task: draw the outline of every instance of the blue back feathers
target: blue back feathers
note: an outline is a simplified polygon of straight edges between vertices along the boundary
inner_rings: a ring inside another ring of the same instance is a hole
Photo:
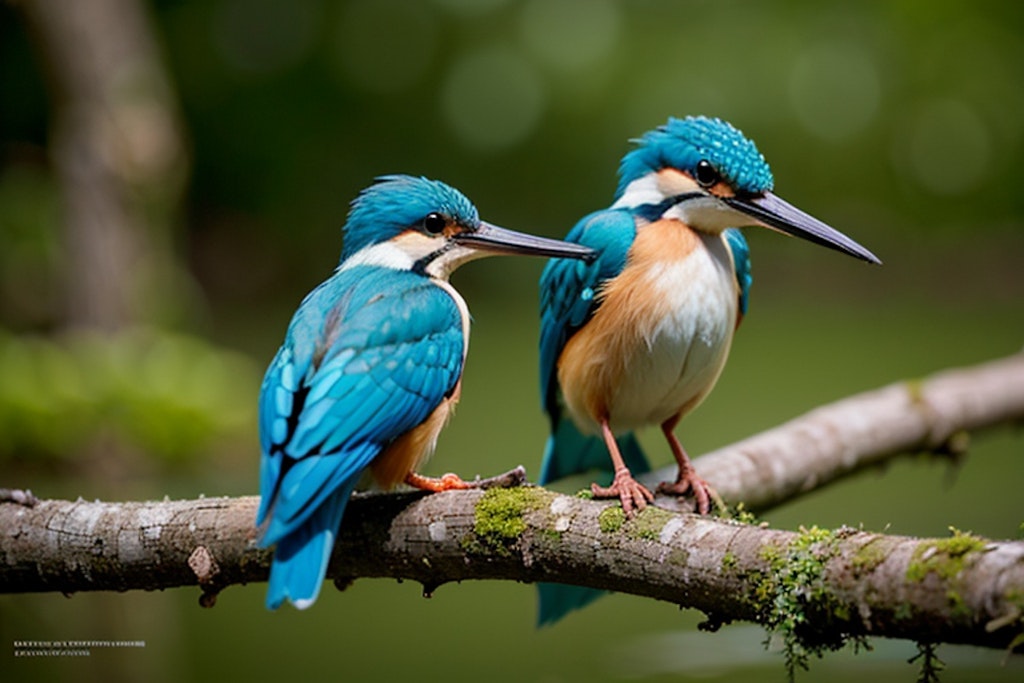
[[[449,295],[425,278],[412,273],[370,266],[360,266],[339,272],[308,295],[293,318],[284,344],[266,372],[260,398],[259,424],[265,472],[259,518],[262,523],[273,501],[278,506],[263,542],[270,544],[280,535],[302,525],[316,503],[331,492],[325,481],[357,477],[370,460],[394,439],[424,421],[461,377],[464,348],[460,311]],[[296,510],[288,505],[295,494]],[[310,478],[314,468],[326,468]],[[296,491],[289,490],[288,482],[296,483]],[[292,472],[300,460],[304,465]]]
[[[701,117],[670,118],[666,124],[648,132],[635,141],[639,146],[624,156],[619,167],[619,182],[615,199],[622,196],[627,186],[636,179],[664,168],[692,171],[702,159],[710,162],[724,179],[735,189],[743,192],[756,193],[772,190],[773,179],[769,166],[753,142],[730,124],[720,119]]]
[[[362,191],[352,202],[347,222],[343,229],[344,237],[342,261],[367,246],[387,241],[397,236],[432,212],[439,212],[463,226],[473,228],[477,227],[480,221],[477,209],[469,199],[458,190],[440,181],[404,175],[389,175],[378,178],[378,182]]]
[[[552,431],[556,428],[561,415],[557,395],[557,360],[567,340],[591,318],[598,304],[597,294],[604,282],[618,275],[625,267],[628,251],[636,236],[636,224],[632,214],[624,210],[606,210],[592,213],[581,219],[565,238],[568,242],[582,244],[596,250],[599,256],[591,263],[568,259],[549,259],[540,279],[541,336],[540,341],[540,384],[542,401],[552,423]]]
[[[722,232],[733,257],[735,272],[740,289],[739,304],[739,311],[741,315],[746,314],[748,305],[749,295],[753,280],[749,245],[739,228],[730,228]]]
[[[259,543],[262,548],[276,544],[266,603],[272,610],[288,599],[301,608],[314,602],[325,575],[335,535],[349,497],[365,467],[395,439],[423,422],[456,386],[462,371],[464,344],[461,313],[451,296],[427,278],[412,272],[362,264],[340,270],[306,297],[290,323],[285,341],[266,372],[259,400],[259,429],[263,456],[261,462],[261,501],[256,524],[265,525]]]

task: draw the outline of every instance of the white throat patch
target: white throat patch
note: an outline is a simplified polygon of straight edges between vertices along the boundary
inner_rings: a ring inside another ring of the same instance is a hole
[[[365,247],[344,261],[338,268],[338,272],[358,266],[367,265],[390,268],[397,270],[412,270],[417,262],[434,255],[426,264],[425,271],[430,277],[446,280],[456,268],[467,262],[487,255],[487,253],[453,243],[442,237],[429,237],[421,233],[409,231],[391,240]]]

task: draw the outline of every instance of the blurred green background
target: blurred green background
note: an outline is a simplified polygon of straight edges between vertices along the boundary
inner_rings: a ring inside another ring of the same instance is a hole
[[[489,221],[550,236],[562,236],[580,215],[609,203],[626,141],[673,116],[700,113],[727,118],[753,138],[773,167],[778,194],[869,246],[886,263],[881,269],[766,231],[749,231],[755,279],[750,308],[717,391],[679,429],[691,454],[713,449],[854,391],[1017,352],[1024,342],[1024,4],[1005,2],[824,3],[637,0],[355,0],[164,0],[143,4],[143,21],[104,24],[152,40],[147,58],[114,60],[115,89],[103,96],[121,112],[88,129],[75,74],[92,57],[46,42],[46,13],[25,0],[0,4],[0,482],[51,497],[126,499],[254,494],[258,487],[255,404],[259,381],[300,298],[335,266],[348,201],[378,174],[404,172],[444,179],[466,192]],[[548,629],[536,630],[532,586],[494,583],[443,586],[427,601],[414,584],[362,579],[342,594],[327,587],[312,610],[265,612],[262,585],[229,588],[211,611],[198,608],[198,590],[116,595],[33,595],[0,597],[0,644],[32,639],[145,640],[142,650],[94,650],[89,659],[19,660],[0,653],[0,672],[33,681],[220,681],[235,678],[542,681],[623,680],[784,680],[782,657],[761,647],[763,631],[741,624],[710,635],[695,631],[701,615],[643,599],[614,595]],[[469,265],[453,277],[476,318],[461,404],[427,471],[490,475],[522,463],[536,476],[545,434],[535,381],[537,260],[495,259]],[[919,455],[853,478],[764,515],[776,527],[852,525],[894,533],[944,536],[951,526],[1002,539],[1021,536],[1024,440],[1003,430],[977,439],[958,465]],[[97,153],[133,223],[127,270],[111,266],[74,225],[83,216],[67,193],[75,181],[75,126],[120,140]],[[800,680],[914,680],[913,643],[875,642],[875,651],[816,660]],[[1002,653],[944,646],[945,681],[1021,681],[1020,657],[1001,667]],[[103,275],[124,303],[115,307],[90,283]],[[660,439],[643,436],[658,465],[671,460]]]

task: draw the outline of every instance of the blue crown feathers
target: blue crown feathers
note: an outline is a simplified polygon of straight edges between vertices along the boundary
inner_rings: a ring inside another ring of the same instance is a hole
[[[753,193],[768,191],[773,188],[773,176],[767,163],[753,142],[744,136],[742,132],[720,118],[698,117],[670,118],[666,124],[646,133],[636,141],[639,146],[624,156],[619,167],[619,181],[616,198],[620,197],[632,181],[666,167],[692,172],[701,160],[708,160],[727,183],[738,191]]]
[[[343,229],[344,239],[342,259],[346,259],[366,246],[387,241],[397,236],[433,212],[439,213],[466,227],[475,228],[480,224],[478,211],[472,202],[458,190],[440,181],[405,175],[388,175],[377,178],[377,182],[364,190],[352,201],[347,221]]]

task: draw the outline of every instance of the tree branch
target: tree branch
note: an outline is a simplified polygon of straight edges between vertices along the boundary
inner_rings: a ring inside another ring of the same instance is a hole
[[[742,501],[749,510],[767,509],[897,455],[925,451],[962,455],[968,445],[968,432],[1016,422],[1024,422],[1024,352],[972,367],[945,371],[920,380],[899,382],[822,406],[784,424],[695,459],[695,468],[731,504]],[[640,477],[647,484],[675,478],[675,468],[664,468]],[[688,499],[658,499],[659,506],[689,505]]]
[[[659,599],[703,610],[717,623],[743,619],[778,627],[795,616],[809,632],[798,635],[822,643],[840,642],[851,635],[871,635],[1005,647],[1024,630],[1024,544],[963,537],[941,540],[888,536],[851,530],[790,532],[650,508],[628,522],[616,505],[557,494],[535,487],[456,491],[424,496],[418,493],[356,495],[350,504],[328,574],[342,587],[356,577],[389,577],[421,581],[428,593],[445,582],[477,579],[563,582]],[[271,552],[255,548],[253,523],[257,497],[138,503],[41,501],[33,507],[1,504],[3,592],[158,589],[200,584],[209,605],[218,591],[231,584],[266,581]]]
[[[427,593],[445,582],[475,579],[560,582],[645,596],[703,610],[712,626],[733,620],[751,620],[785,632],[803,646],[831,647],[852,636],[873,635],[999,647],[1020,646],[1024,624],[1024,542],[995,542],[961,535],[947,539],[919,539],[846,530],[788,532],[651,508],[628,522],[616,504],[559,495],[534,486],[439,493],[356,494],[349,506],[328,574],[341,587],[358,577],[394,577],[421,581]],[[24,496],[6,495],[0,501],[0,592],[19,592],[157,589],[200,584],[207,606],[225,586],[266,580],[271,553],[255,547],[255,497],[119,503],[43,500],[29,507]],[[1019,355],[970,369],[943,373],[916,384],[896,385],[820,408],[783,426],[701,459],[699,467],[729,498],[764,507],[904,450],[939,449],[959,432],[1021,419],[1024,414],[1024,356]]]

